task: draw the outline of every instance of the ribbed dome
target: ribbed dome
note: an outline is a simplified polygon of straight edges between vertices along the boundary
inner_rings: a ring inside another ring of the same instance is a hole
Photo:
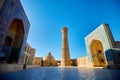
[[[52,56],[50,52],[49,52],[47,56],[44,57],[44,60],[55,60],[53,56]]]
[[[45,56],[43,62],[43,66],[57,66],[57,63],[54,58],[51,54],[50,51],[46,57]]]

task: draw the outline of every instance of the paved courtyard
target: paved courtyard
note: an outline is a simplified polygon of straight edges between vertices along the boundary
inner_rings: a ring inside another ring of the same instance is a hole
[[[59,68],[55,67],[57,68],[49,67],[44,67],[40,68],[37,68],[22,70],[19,71],[6,73],[0,74],[0,80],[120,80],[120,70],[108,69],[98,69],[94,68],[96,69],[90,68]]]

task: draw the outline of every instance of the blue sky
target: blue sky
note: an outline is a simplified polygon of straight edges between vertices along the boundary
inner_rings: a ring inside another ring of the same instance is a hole
[[[68,27],[69,31],[68,33],[70,53],[71,58],[75,58],[87,55],[84,38],[95,29],[100,25],[103,23],[105,23],[109,24],[111,30],[116,41],[120,40],[120,1],[118,0],[33,0],[21,0],[21,2],[28,18],[31,24],[28,38],[28,42],[32,47],[36,48],[36,56],[46,57],[45,56],[49,53],[47,52],[51,52],[55,59],[61,59],[61,52],[62,40],[61,42],[62,37],[61,30],[64,26]]]

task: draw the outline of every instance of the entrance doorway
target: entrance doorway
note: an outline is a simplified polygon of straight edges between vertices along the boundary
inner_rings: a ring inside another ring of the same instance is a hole
[[[14,19],[16,20],[13,20],[11,25],[10,26],[6,37],[4,43],[2,50],[3,53],[4,51],[5,57],[5,61],[9,62],[7,63],[17,62],[18,62],[18,61],[20,54],[21,49],[23,41],[24,34],[24,30],[22,21],[18,19]]]
[[[91,43],[90,47],[91,49],[91,54],[93,62],[94,67],[105,67],[106,65],[106,60],[105,59],[103,46],[101,42],[102,41],[97,40],[93,40]]]

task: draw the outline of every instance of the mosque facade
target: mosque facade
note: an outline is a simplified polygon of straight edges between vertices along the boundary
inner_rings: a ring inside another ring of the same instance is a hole
[[[119,41],[115,41],[112,34],[108,24],[103,24],[101,25],[87,36],[85,38],[86,48],[88,57],[88,61],[90,65],[91,63],[91,66],[96,67],[119,67],[120,65],[120,60],[118,60],[118,58],[120,55],[120,48],[119,43],[120,45]]]
[[[20,2],[20,0],[0,0],[0,62],[11,63],[17,63],[21,61],[21,56],[23,55],[24,51],[24,46],[25,46],[28,35],[29,30],[30,26],[29,20],[28,19]]]

